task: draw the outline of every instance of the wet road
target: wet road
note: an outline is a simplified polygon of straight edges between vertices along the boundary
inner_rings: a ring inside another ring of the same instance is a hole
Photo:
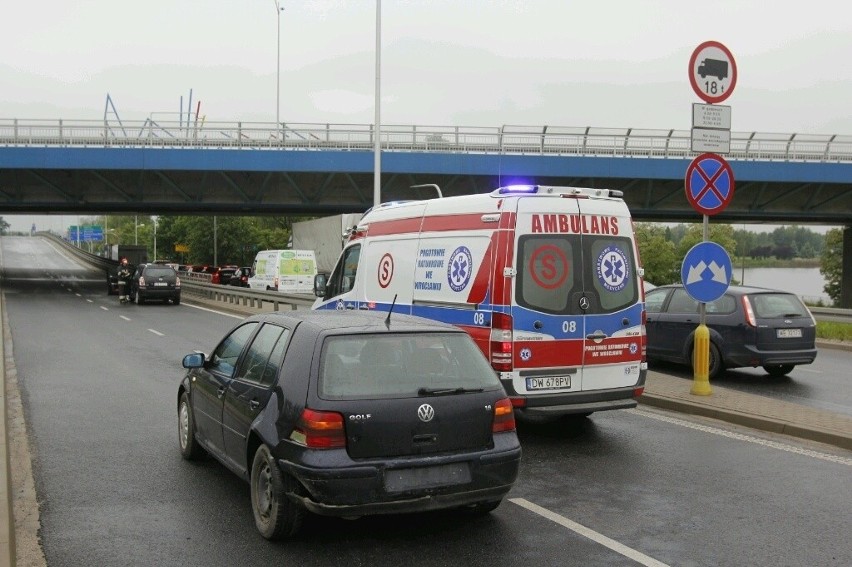
[[[299,539],[275,545],[263,540],[254,529],[247,485],[211,458],[194,464],[181,460],[177,446],[176,391],[182,373],[180,357],[194,350],[208,351],[237,318],[185,305],[124,305],[104,293],[102,275],[79,267],[26,238],[1,239],[5,309],[13,341],[13,356],[30,429],[42,526],[41,537],[48,565],[224,565],[285,564],[316,565],[636,565],[852,565],[848,528],[852,523],[852,453],[681,415],[645,409],[597,413],[586,419],[543,424],[521,424],[519,431],[524,450],[521,475],[508,500],[487,518],[472,518],[449,512],[351,521],[311,517]]]

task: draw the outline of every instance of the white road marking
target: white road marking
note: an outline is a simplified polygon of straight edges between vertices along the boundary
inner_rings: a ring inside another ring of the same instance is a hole
[[[148,331],[156,335],[161,336],[165,336],[164,334],[153,329],[148,329]]]
[[[729,438],[756,444],[788,452],[845,465],[852,466],[852,459],[840,456],[823,453],[769,440],[724,430],[719,428],[698,424],[634,408],[626,410],[649,418]]]
[[[249,316],[247,315],[238,315],[215,310],[203,307],[197,305],[193,305],[185,303],[182,303],[184,306],[197,309],[230,317],[242,320]]]
[[[126,321],[130,321],[132,320],[128,317],[123,315],[120,315],[120,318]]]
[[[86,301],[90,303],[94,303],[94,301],[90,299],[86,299]]]
[[[81,297],[83,296],[79,293],[75,293],[75,294],[77,297]]]
[[[803,372],[815,374],[823,374],[823,372],[819,370],[815,370],[810,368],[805,368],[801,366],[797,367],[797,372]]]
[[[667,567],[667,565],[605,536],[593,530],[522,498],[510,498],[509,501],[573,531],[591,540],[643,565],[657,567]]]
[[[109,308],[105,306],[100,306],[101,309],[105,311],[109,311]]]

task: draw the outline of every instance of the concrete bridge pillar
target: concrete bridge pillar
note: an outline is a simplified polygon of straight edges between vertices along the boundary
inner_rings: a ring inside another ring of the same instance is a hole
[[[852,309],[852,226],[848,226],[843,229],[843,258],[842,263],[840,308]]]

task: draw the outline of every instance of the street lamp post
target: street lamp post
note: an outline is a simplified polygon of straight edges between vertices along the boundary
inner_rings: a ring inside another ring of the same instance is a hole
[[[154,261],[155,263],[157,260],[157,230],[158,220],[156,216],[152,217],[154,233],[153,231],[153,241],[154,245],[153,249]]]
[[[279,0],[273,0],[276,9],[277,25],[277,59],[276,82],[276,131],[279,131],[280,125],[280,14],[284,9],[280,4]]]

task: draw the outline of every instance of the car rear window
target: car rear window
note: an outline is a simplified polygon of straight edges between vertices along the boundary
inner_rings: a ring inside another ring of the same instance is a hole
[[[331,337],[324,342],[319,381],[319,396],[328,399],[342,399],[417,396],[419,388],[455,388],[492,389],[501,387],[498,379],[479,349],[466,333],[412,333],[406,334],[357,335]]]
[[[144,272],[147,277],[157,278],[162,277],[174,277],[176,273],[172,268],[164,267],[165,268],[157,267],[150,268],[146,268]]]
[[[785,293],[759,293],[750,296],[752,306],[757,317],[766,318],[770,318],[800,316],[802,317],[810,315],[808,311],[796,295]]]

